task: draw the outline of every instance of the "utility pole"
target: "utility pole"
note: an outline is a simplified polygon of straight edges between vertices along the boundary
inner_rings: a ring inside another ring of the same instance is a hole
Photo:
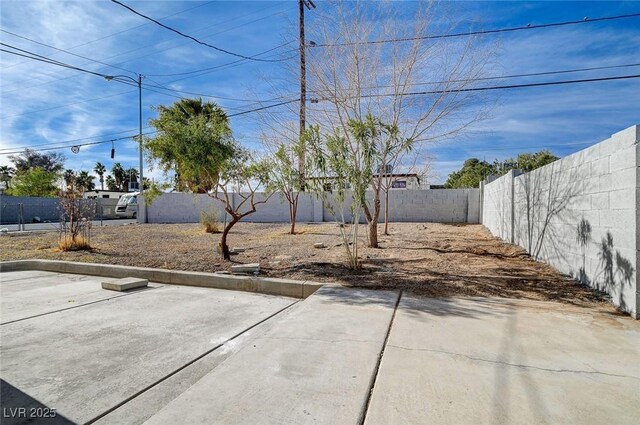
[[[304,17],[305,7],[310,10],[316,7],[312,0],[299,0],[299,38],[300,60],[300,98],[299,121],[299,137],[302,139],[306,126],[306,70],[305,47],[305,38]],[[298,167],[300,182],[300,187],[302,191],[304,191],[305,185],[305,153],[303,148],[299,155],[298,162]]]
[[[138,133],[139,143],[139,188],[140,198],[144,195],[143,180],[143,168],[144,164],[143,159],[143,145],[142,122],[143,118],[142,109],[142,83],[143,75],[138,73],[136,79],[126,75],[109,75],[104,77],[106,80],[111,81],[113,80],[123,82],[124,79],[134,83],[138,88],[138,112],[139,134]],[[137,214],[143,216],[143,219],[137,218],[142,221],[140,222],[147,223],[146,213],[146,209],[144,214]],[[139,204],[139,213],[146,206],[143,204]],[[112,150],[111,157],[113,158],[114,153],[113,144],[112,145]]]

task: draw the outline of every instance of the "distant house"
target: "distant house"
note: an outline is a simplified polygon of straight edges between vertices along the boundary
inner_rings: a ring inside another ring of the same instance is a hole
[[[430,187],[421,187],[420,177],[414,173],[397,173],[384,176],[384,177],[389,179],[391,183],[391,190],[408,190],[427,189]],[[331,181],[336,179],[328,176],[327,178],[321,178],[324,182],[324,191],[330,191],[335,189],[335,183]],[[313,177],[310,177],[309,180],[315,180],[320,178]],[[377,173],[374,177],[378,177]]]
[[[418,175],[414,173],[395,173],[385,177],[389,178],[391,182],[391,189],[402,189],[413,190],[423,188],[419,185],[421,184],[420,179]],[[374,177],[378,177],[377,175]]]

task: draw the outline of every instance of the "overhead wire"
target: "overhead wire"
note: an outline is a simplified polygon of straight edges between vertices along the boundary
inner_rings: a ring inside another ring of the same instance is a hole
[[[606,81],[622,80],[640,78],[640,74],[635,74],[629,75],[573,80],[553,81],[546,82],[506,85],[499,86],[479,87],[457,89],[412,92],[397,94],[393,93],[383,94],[368,94],[357,96],[359,98],[385,97],[398,96],[411,96],[437,94],[469,92],[523,88],[571,84],[597,82]],[[325,101],[328,99],[318,99],[321,101]],[[355,98],[352,96],[348,98]]]
[[[6,33],[21,39],[29,41],[33,43],[47,47],[55,50],[61,52],[77,57],[107,66],[113,68],[121,70],[129,73],[136,74],[135,72],[128,69],[122,67],[97,60],[62,49],[56,47],[24,36],[22,36],[13,32],[0,28],[0,32]],[[49,59],[51,57],[46,57]]]
[[[636,67],[640,66],[640,63],[633,63],[631,64],[627,64],[603,66],[552,71],[546,71],[498,76],[479,77],[466,79],[455,79],[444,81],[424,82],[408,83],[407,86],[431,85],[435,85],[462,82],[488,81],[493,80],[539,76],[553,75],[591,71],[623,68]],[[377,86],[373,86],[363,87],[363,89],[370,90],[381,88],[393,87],[393,85],[381,85]],[[307,91],[314,93],[327,92],[333,92],[330,90],[325,90],[311,89]],[[343,91],[350,90],[345,88],[346,89],[338,89]]]
[[[79,147],[96,145],[100,144],[111,143],[128,139],[132,139],[138,136],[138,134],[128,136],[107,140],[91,142],[79,143],[70,145],[49,147],[48,148],[28,149],[35,152],[50,151],[64,149],[75,147]],[[25,150],[23,149],[10,152],[0,152],[0,155],[12,155],[21,153]],[[142,133],[143,136],[152,134],[155,132],[148,132],[146,133]]]
[[[29,149],[32,147],[41,147],[62,144],[67,144],[76,142],[80,142],[85,140],[98,139],[117,135],[125,133],[137,132],[139,130],[136,128],[134,129],[130,129],[117,132],[104,134],[100,135],[80,138],[68,140],[55,142],[48,142],[43,144],[22,146],[18,147],[0,148],[0,151],[6,150],[25,149]],[[152,127],[147,126],[142,129],[148,129]],[[133,136],[130,137],[135,137],[137,134]],[[124,138],[128,138],[128,136]]]
[[[156,43],[144,46],[140,46],[134,49],[123,52],[103,58],[101,60],[107,60],[136,51],[144,49],[171,41],[181,37],[174,37],[174,38],[160,43]],[[120,65],[128,62],[134,59],[138,59],[165,52],[172,49],[180,47],[180,45],[156,51],[120,62],[119,62],[114,65]],[[247,25],[258,20],[267,18],[274,15],[269,15],[266,17],[261,18],[252,21],[246,22],[224,30],[216,32],[207,36],[219,34]],[[26,88],[37,87],[59,81],[70,79],[75,77],[75,75],[71,75],[69,76],[55,79],[30,86]],[[272,8],[281,4],[280,2],[243,15],[241,16],[246,16]],[[217,25],[232,21],[238,17],[233,18],[214,23]],[[20,86],[22,87],[11,90],[6,90],[3,92],[7,93],[18,90],[24,89],[26,87]],[[134,29],[149,24],[144,24],[130,29]],[[210,28],[213,25],[209,25],[200,29]],[[78,66],[83,66],[88,65],[88,63],[85,63]],[[189,9],[185,9],[184,11],[194,9],[193,7]],[[230,64],[222,64],[219,66],[225,66]],[[82,46],[82,45],[75,46],[73,48]],[[126,33],[127,30],[121,31]],[[261,55],[259,53],[255,56]],[[168,15],[169,17],[174,15]],[[102,38],[108,38],[108,36]],[[279,12],[275,14],[282,13]],[[94,41],[101,40],[98,39]],[[242,61],[246,63],[243,59]],[[178,12],[177,14],[182,12]],[[114,35],[119,33],[115,33]]]
[[[176,29],[164,24],[159,21],[139,12],[127,5],[117,0],[110,0],[113,2],[127,9],[133,13],[158,25],[183,37],[190,39],[199,44],[213,49],[220,52],[233,56],[249,60],[261,62],[277,62],[282,60],[272,60],[256,58],[255,56],[249,56],[233,52],[202,41],[190,35],[184,33]]]
[[[462,37],[467,36],[493,34],[535,29],[547,28],[607,21],[640,17],[640,13],[628,14],[595,18],[592,19],[587,17],[579,20],[556,22],[533,25],[529,24],[524,26],[511,27],[486,30],[471,31],[455,33],[396,38],[391,39],[369,40],[339,43],[324,43],[326,44],[316,43],[307,45],[306,47],[333,47],[372,44],[377,44],[401,42],[438,39]]]
[[[123,33],[137,29],[152,24],[150,23],[144,23],[139,25],[132,27],[113,33],[76,45],[69,47],[67,47],[65,51],[77,48],[118,35]],[[184,9],[174,13],[162,17],[158,19],[162,20],[194,9],[202,7],[215,2],[216,1],[208,1],[198,5]],[[26,61],[18,63],[2,67],[2,69],[10,68],[16,66],[26,63],[28,62]]]

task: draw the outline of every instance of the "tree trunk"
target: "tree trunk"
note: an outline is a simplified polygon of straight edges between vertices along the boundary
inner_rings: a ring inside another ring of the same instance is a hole
[[[291,197],[290,206],[289,204],[290,214],[290,234],[294,235],[295,233],[295,228],[297,215],[298,199],[298,194],[296,194],[292,199]]]
[[[367,205],[363,205],[363,208],[368,226],[368,232],[369,248],[379,248],[378,241],[378,225],[380,210],[380,204],[379,193],[375,195],[374,206],[374,210],[372,215]]]
[[[378,225],[377,221],[372,221],[369,225],[369,247],[376,248],[378,248],[378,238],[377,225]]]
[[[388,186],[385,192],[385,218],[384,235],[388,236],[389,234],[388,228],[389,220],[389,189]]]
[[[233,216],[233,218],[225,227],[222,234],[220,244],[221,252],[223,260],[230,260],[230,252],[227,241],[227,236],[231,229],[240,219],[239,217]]]

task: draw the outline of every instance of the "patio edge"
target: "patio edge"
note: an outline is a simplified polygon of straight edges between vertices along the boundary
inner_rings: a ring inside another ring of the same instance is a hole
[[[93,263],[86,263],[55,260],[28,259],[26,260],[0,261],[0,272],[34,270],[117,278],[132,277],[144,279],[157,283],[193,286],[284,296],[303,299],[308,297],[325,284],[311,281],[299,281],[287,279],[232,275],[215,273],[196,272]]]

